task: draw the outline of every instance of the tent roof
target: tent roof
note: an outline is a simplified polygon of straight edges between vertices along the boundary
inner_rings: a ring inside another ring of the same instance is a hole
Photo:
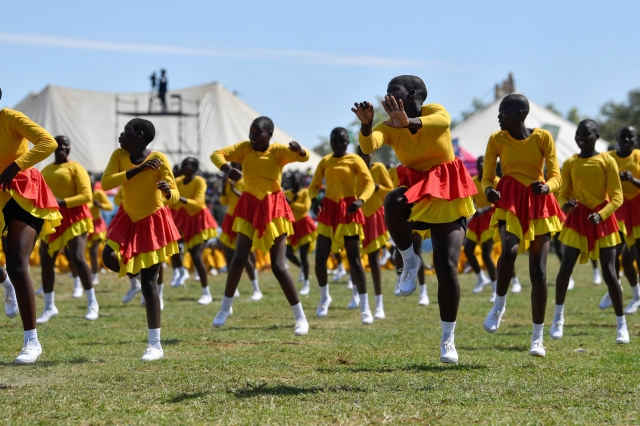
[[[65,134],[73,143],[70,157],[94,173],[103,171],[114,149],[118,147],[117,139],[127,121],[134,117],[136,111],[143,113],[141,117],[149,119],[156,126],[156,137],[150,148],[161,151],[178,151],[182,146],[182,153],[167,154],[172,164],[176,164],[188,155],[186,151],[197,152],[198,121],[194,117],[163,115],[145,116],[144,112],[149,110],[149,93],[116,93],[82,90],[49,85],[40,92],[29,94],[15,107],[54,135]],[[213,151],[247,139],[251,122],[261,115],[220,84],[215,82],[210,84],[168,91],[167,98],[170,112],[177,109],[176,99],[171,95],[180,95],[183,101],[182,111],[186,114],[199,113],[199,132],[201,140],[201,153],[199,157],[201,169],[207,171],[218,171],[209,158]],[[322,158],[308,148],[311,157],[309,162],[289,164],[286,168],[304,170],[310,167],[314,169]],[[293,138],[276,126],[272,141],[288,144]],[[157,97],[154,101],[154,110],[159,110]],[[181,125],[183,141],[178,141]],[[116,109],[129,114],[116,114]],[[199,102],[197,109],[195,101]]]
[[[497,118],[498,110],[501,99],[493,102],[475,113],[451,130],[451,137],[458,140],[458,144],[476,157],[485,154],[487,143],[491,134],[500,130]],[[556,151],[560,164],[579,151],[574,139],[577,125],[567,120],[548,109],[543,107],[529,99],[530,111],[525,121],[528,128],[544,128],[552,133],[556,146]],[[601,139],[597,144],[597,149],[604,152],[608,149],[608,142]]]

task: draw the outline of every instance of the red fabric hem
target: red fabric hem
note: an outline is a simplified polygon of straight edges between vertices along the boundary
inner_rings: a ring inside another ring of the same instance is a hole
[[[475,215],[469,220],[468,225],[468,230],[472,231],[480,238],[482,233],[490,228],[491,219],[493,214],[494,208],[486,212],[481,215]]]
[[[523,234],[527,234],[531,220],[547,218],[558,216],[561,220],[564,216],[562,211],[559,206],[554,195],[550,193],[548,195],[534,194],[530,186],[526,186],[510,176],[504,176],[499,182],[496,188],[501,197],[494,207],[510,211],[519,219],[522,227]]]
[[[365,223],[363,227],[364,238],[363,245],[365,248],[372,242],[382,235],[384,235],[387,231],[384,214],[384,207],[382,207],[370,216],[365,218]]]
[[[579,203],[574,211],[567,215],[564,226],[575,231],[581,235],[587,238],[589,251],[593,250],[597,240],[619,231],[617,222],[616,213],[614,213],[605,220],[594,226],[588,219],[589,215],[602,209],[608,202],[604,202],[597,206],[593,210],[584,205]]]
[[[615,212],[616,218],[624,223],[627,229],[627,232],[631,232],[632,229],[640,225],[640,195],[628,200],[624,199],[623,203]]]
[[[426,197],[432,197],[449,200],[467,197],[477,194],[477,189],[471,176],[461,160],[456,157],[453,161],[436,166],[427,171],[420,171],[402,166],[397,166],[397,171],[399,182],[399,186],[405,186],[410,188],[404,193],[409,203],[414,203]]]
[[[353,214],[347,214],[348,207],[357,199],[351,195],[350,197],[344,197],[337,203],[326,197],[322,199],[321,206],[322,209],[317,217],[318,222],[331,227],[335,230],[339,224],[358,223],[365,225],[365,217],[360,208]]]
[[[107,228],[105,220],[101,217],[97,219],[93,219],[94,232],[91,234],[96,234],[107,231]]]
[[[62,217],[61,224],[55,228],[55,232],[49,236],[49,241],[52,242],[63,235],[63,233],[75,223],[87,218],[93,219],[89,208],[87,204],[85,204],[80,206],[69,208],[62,206],[58,207]]]
[[[21,196],[34,202],[35,207],[40,208],[51,208],[58,209],[58,204],[55,197],[39,171],[34,168],[30,168],[17,174],[11,184],[11,189]]]
[[[223,233],[229,236],[231,241],[234,242],[237,235],[237,233],[232,229],[234,220],[233,216],[228,214],[225,214],[221,228]]]
[[[178,210],[171,210],[173,218],[177,228],[187,243],[189,241],[195,236],[203,232],[208,229],[215,229],[219,226],[208,209],[204,209],[192,216],[183,208]]]
[[[239,217],[249,222],[258,233],[258,239],[264,235],[267,225],[276,218],[284,218],[293,223],[295,219],[291,210],[282,191],[278,191],[267,195],[261,200],[248,192],[244,192],[240,197],[234,211],[233,218]]]
[[[316,231],[316,227],[315,223],[312,218],[307,215],[301,219],[292,223],[292,226],[294,231],[294,235],[289,235],[288,239],[292,246],[296,246],[299,241],[306,236]]]

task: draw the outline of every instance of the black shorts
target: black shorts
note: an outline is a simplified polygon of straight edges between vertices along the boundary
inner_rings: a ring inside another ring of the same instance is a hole
[[[412,229],[417,231],[421,231],[430,230],[433,225],[438,225],[436,224],[424,222],[411,222],[412,224]],[[464,230],[466,234],[468,225],[468,221],[466,217],[461,217],[456,220],[450,223],[456,223],[460,225]]]
[[[3,232],[8,228],[9,223],[13,220],[17,220],[22,222],[33,228],[39,236],[44,224],[44,219],[38,218],[25,211],[12,197],[6,204],[3,209],[3,212],[5,224]]]

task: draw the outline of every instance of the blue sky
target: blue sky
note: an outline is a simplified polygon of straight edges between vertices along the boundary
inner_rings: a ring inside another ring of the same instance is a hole
[[[640,56],[638,52],[640,1],[591,1],[351,1],[173,1],[23,1],[3,2],[0,35],[2,106],[12,106],[29,93],[51,84],[85,89],[111,91],[147,91],[150,72],[163,67],[168,70],[170,88],[185,87],[213,81],[221,82],[262,114],[267,115],[305,146],[316,146],[319,134],[327,136],[333,127],[348,125],[352,120],[351,103],[383,95],[390,77],[401,74],[417,74],[426,81],[430,102],[442,103],[455,118],[470,107],[473,96],[491,102],[493,85],[513,71],[517,89],[539,104],[553,103],[563,112],[576,105],[582,113],[597,116],[600,105],[609,100],[623,101],[629,89],[640,87]]]

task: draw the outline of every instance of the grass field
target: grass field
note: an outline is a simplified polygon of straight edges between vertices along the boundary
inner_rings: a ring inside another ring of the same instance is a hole
[[[479,295],[470,294],[476,278],[472,275],[461,276],[463,294],[455,339],[461,362],[455,367],[438,363],[440,331],[435,278],[428,276],[430,307],[417,306],[417,293],[407,299],[393,296],[393,272],[384,272],[386,319],[369,326],[360,325],[358,312],[345,309],[351,295],[344,284],[331,286],[334,301],[326,319],[315,319],[315,307],[320,297],[316,286],[302,301],[312,327],[308,336],[294,338],[292,313],[270,272],[259,275],[265,298],[259,302],[249,302],[250,286],[245,275],[240,285],[242,297],[234,302],[234,314],[223,329],[214,329],[210,324],[219,307],[225,275],[212,278],[213,305],[198,306],[199,285],[191,281],[187,290],[166,288],[162,325],[165,359],[151,364],[139,361],[146,344],[145,313],[138,300],[124,306],[120,299],[129,287],[126,279],[115,281],[115,274],[105,275],[96,290],[101,307],[99,321],[84,321],[85,302],[72,299],[70,278],[60,276],[55,299],[61,314],[37,329],[45,352],[34,366],[15,366],[13,362],[23,338],[19,320],[0,319],[0,415],[1,423],[84,424],[152,423],[157,424],[326,424],[411,423],[458,424],[481,423],[531,424],[602,423],[633,424],[640,423],[640,314],[628,317],[631,345],[615,345],[615,319],[612,310],[600,312],[596,305],[607,288],[591,284],[591,267],[582,264],[574,274],[578,285],[567,297],[565,338],[553,342],[547,335],[553,312],[554,287],[550,287],[545,333],[546,359],[528,356],[531,328],[526,257],[518,260],[523,292],[509,297],[503,325],[495,336],[483,332],[482,321],[490,308],[488,288]],[[555,257],[549,257],[549,278],[553,281],[559,264]],[[43,299],[38,297],[38,313],[43,309]],[[631,292],[626,288],[624,293],[626,306]],[[292,276],[297,277],[297,268],[291,267]]]

